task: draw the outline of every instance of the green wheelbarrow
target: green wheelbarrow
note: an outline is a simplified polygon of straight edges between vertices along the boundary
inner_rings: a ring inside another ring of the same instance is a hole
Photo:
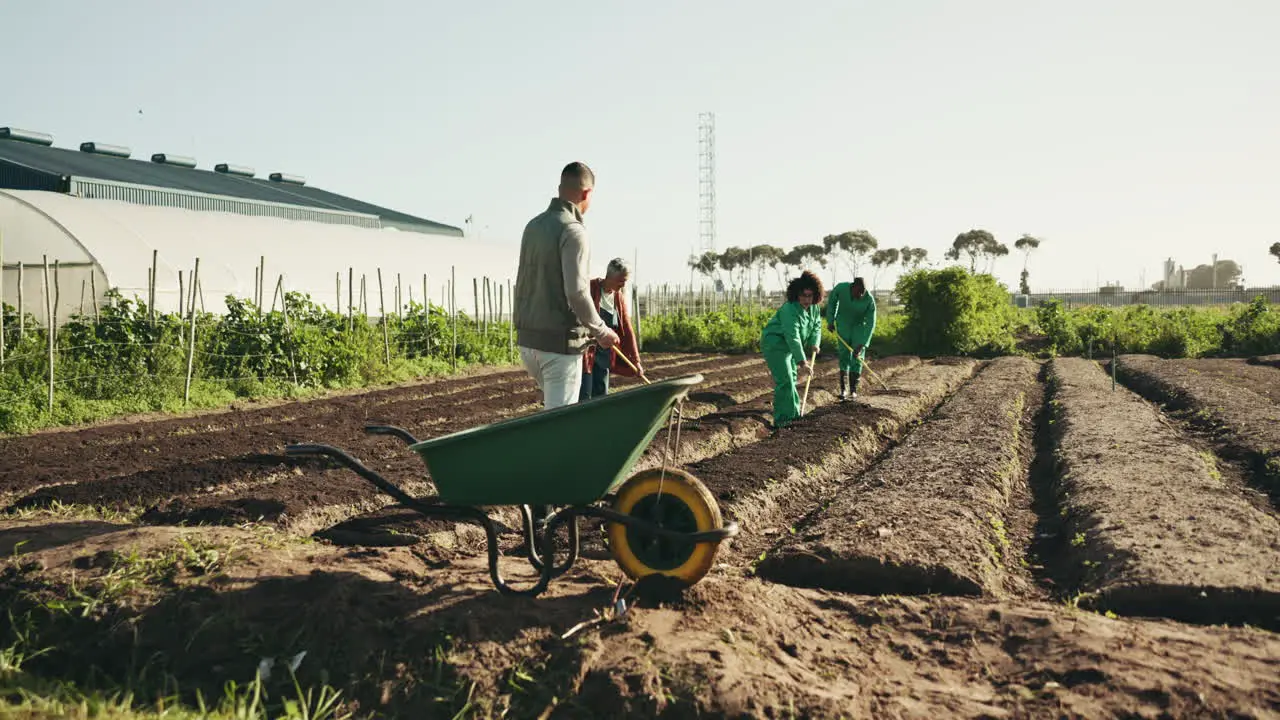
[[[497,589],[504,594],[537,596],[577,561],[580,541],[579,517],[591,517],[606,521],[609,550],[621,569],[634,580],[661,574],[686,585],[696,584],[711,568],[720,542],[739,533],[736,523],[723,524],[716,500],[697,478],[682,470],[664,466],[627,475],[664,424],[679,420],[678,404],[703,377],[691,375],[626,389],[597,399],[510,419],[423,441],[400,427],[368,425],[365,432],[398,437],[423,459],[438,495],[416,499],[342,450],[319,444],[288,445],[285,452],[291,456],[323,455],[345,465],[403,505],[429,517],[476,522],[486,532],[489,573]],[[506,505],[520,506],[529,561],[540,574],[535,586],[521,590],[506,584],[499,570],[498,532],[484,507]],[[567,525],[569,540],[566,560],[555,562],[557,532]],[[535,526],[532,506],[559,507]]]

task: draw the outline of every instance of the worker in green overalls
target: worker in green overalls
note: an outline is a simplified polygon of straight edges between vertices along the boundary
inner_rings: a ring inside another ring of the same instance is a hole
[[[844,341],[837,344],[840,370],[840,399],[856,398],[858,386],[862,372],[866,349],[872,338],[876,324],[876,305],[873,295],[867,292],[863,278],[857,276],[852,283],[839,283],[831,290],[825,309],[826,326]]]
[[[820,279],[811,272],[806,271],[789,283],[786,290],[786,302],[775,312],[762,331],[761,348],[766,363],[775,384],[773,399],[773,426],[776,431],[800,416],[800,400],[796,385],[798,368],[810,373],[814,370],[807,356],[817,352],[821,339],[822,315],[818,308],[823,296],[823,288]]]

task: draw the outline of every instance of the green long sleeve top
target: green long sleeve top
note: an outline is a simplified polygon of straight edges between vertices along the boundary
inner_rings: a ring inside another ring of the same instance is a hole
[[[834,324],[837,334],[853,347],[868,345],[873,335],[876,324],[876,305],[873,295],[866,291],[861,298],[853,298],[851,283],[838,283],[829,294],[825,309],[825,318],[828,323]]]
[[[780,339],[794,356],[802,359],[807,358],[806,348],[819,346],[821,339],[822,316],[817,306],[811,306],[807,309],[803,308],[799,302],[788,301],[781,306],[770,319],[762,331],[762,345],[767,346]]]

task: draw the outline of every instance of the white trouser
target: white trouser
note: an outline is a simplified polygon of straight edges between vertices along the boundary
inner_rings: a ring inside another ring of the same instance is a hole
[[[567,354],[553,353],[520,346],[519,350],[522,363],[543,393],[544,407],[548,409],[576,403],[579,397],[582,374],[583,356],[579,354]]]

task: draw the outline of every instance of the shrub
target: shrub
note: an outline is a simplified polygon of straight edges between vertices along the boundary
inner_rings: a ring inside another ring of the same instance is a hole
[[[1014,330],[1017,320],[1008,289],[986,274],[972,274],[959,266],[939,270],[921,269],[899,278],[895,292],[904,302],[905,325],[903,329],[904,345],[910,352],[922,355],[971,355],[988,356],[1011,353],[1016,345]]]

